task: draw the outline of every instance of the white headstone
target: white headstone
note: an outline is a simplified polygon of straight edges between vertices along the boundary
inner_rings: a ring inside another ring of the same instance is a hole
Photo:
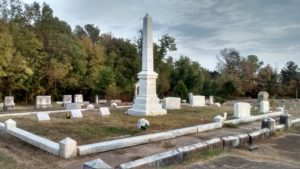
[[[108,102],[107,100],[99,100],[99,104],[104,104]]]
[[[166,109],[180,109],[181,103],[181,98],[175,97],[166,97],[165,99],[164,97],[163,104],[163,108]]]
[[[37,116],[38,121],[49,121],[50,119],[49,114],[47,113],[41,112],[39,112],[36,114]]]
[[[95,103],[98,104],[99,104],[99,96],[97,94],[95,97]]]
[[[282,107],[277,107],[276,110],[280,112],[284,113],[284,108]]]
[[[117,103],[111,103],[111,108],[118,108],[118,107]]]
[[[223,123],[225,119],[223,119],[225,118],[220,115],[218,115],[214,117],[214,122]]]
[[[260,112],[263,113],[268,113],[269,111],[269,101],[261,101],[260,104]]]
[[[65,105],[65,109],[68,110],[72,110],[81,109],[81,104],[79,103],[68,103]]]
[[[99,111],[99,115],[104,116],[110,116],[110,112],[108,108],[109,107],[100,107]]]
[[[82,103],[83,101],[83,95],[81,94],[78,94],[74,95],[74,102],[77,103]]]
[[[143,38],[142,61],[142,71],[138,73],[139,85],[139,92],[135,99],[134,103],[132,108],[128,110],[128,114],[136,116],[151,116],[164,115],[168,112],[164,109],[162,109],[162,105],[160,103],[156,93],[156,81],[158,74],[154,72],[153,61],[153,47],[152,24],[152,19],[148,13],[143,20]]]
[[[72,103],[72,95],[63,95],[63,104]]]
[[[46,108],[51,107],[51,96],[36,96],[36,108]]]
[[[110,103],[122,103],[122,101],[118,99],[114,99],[116,100],[110,100]]]
[[[214,104],[214,100],[213,96],[209,96],[209,103],[207,103],[211,105]]]
[[[221,107],[221,104],[217,102],[214,104],[214,105],[218,107]]]
[[[205,96],[197,95],[192,95],[194,96],[190,96],[190,103],[192,107],[200,107],[205,106]]]
[[[4,106],[10,106],[15,107],[14,97],[12,96],[5,96],[4,102]]]
[[[71,110],[71,118],[82,118],[83,116],[82,117],[82,112],[79,110]]]
[[[237,102],[239,103],[235,103],[234,106],[234,117],[239,118],[245,118],[250,116],[250,104],[245,102]]]
[[[94,109],[94,105],[93,104],[89,104],[87,107],[88,110],[93,110]]]

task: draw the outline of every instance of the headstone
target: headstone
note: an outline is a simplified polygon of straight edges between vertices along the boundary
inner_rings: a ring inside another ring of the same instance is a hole
[[[110,116],[110,112],[108,108],[109,107],[100,107],[99,111],[99,115],[104,116]]]
[[[209,96],[209,103],[207,104],[211,105],[214,104],[214,100],[213,96]]]
[[[49,114],[47,113],[41,112],[39,112],[36,114],[37,116],[38,121],[49,121],[50,119]]]
[[[110,100],[110,103],[122,103],[122,101],[117,99],[115,100]]]
[[[64,105],[68,103],[72,103],[72,95],[63,95],[63,103]]]
[[[93,104],[89,104],[87,107],[88,110],[93,110],[94,109],[94,105]]]
[[[14,98],[13,96],[5,96],[4,101],[3,109],[6,110],[9,108],[11,108],[15,109],[15,105]]]
[[[286,128],[290,128],[292,125],[292,116],[290,114],[286,113],[285,113],[281,115],[280,114],[279,124],[284,124]]]
[[[268,101],[269,94],[267,93],[269,92],[263,91],[262,91],[258,93],[257,98],[259,104],[261,101]]]
[[[182,103],[186,103],[188,101],[184,99],[181,100]]]
[[[111,103],[111,108],[118,108],[118,107],[117,103],[113,103],[115,102]]]
[[[71,118],[82,118],[83,116],[82,117],[82,112],[79,110],[71,110]]]
[[[97,94],[95,97],[95,104],[99,104],[99,96]]]
[[[268,113],[269,111],[269,101],[264,101],[264,100],[260,102],[260,112],[263,113]]]
[[[163,99],[163,108],[166,109],[180,109],[181,103],[181,98],[175,97],[167,97]]]
[[[221,104],[217,102],[214,104],[214,105],[218,107],[221,107]]]
[[[205,96],[198,95],[194,95],[190,97],[190,103],[192,107],[201,107],[205,106]]]
[[[239,118],[245,118],[250,116],[250,104],[245,102],[238,102],[234,104],[234,117]]]
[[[136,116],[151,116],[164,115],[168,112],[164,109],[162,109],[162,105],[160,103],[156,93],[156,81],[158,74],[154,72],[153,63],[153,47],[152,24],[152,19],[148,13],[143,20],[143,38],[142,61],[142,71],[138,73],[139,85],[139,93],[136,98],[132,108],[128,110],[128,114]]]
[[[224,120],[228,119],[227,118],[227,112],[224,112],[223,115]]]
[[[36,96],[36,106],[37,110],[39,108],[47,108],[51,107],[51,96]]]
[[[284,113],[284,108],[282,107],[277,107],[276,110],[280,112]]]
[[[225,119],[223,119],[225,118],[220,115],[218,115],[214,117],[214,122],[221,123],[223,123]]]
[[[83,169],[112,169],[112,167],[110,166],[102,160],[98,158],[98,159],[93,160],[85,163],[83,165]]]
[[[11,128],[15,128],[17,125],[16,126],[16,121],[12,120],[13,119],[9,119],[4,122],[5,128],[6,130]]]
[[[188,96],[189,102],[191,105],[193,93],[189,93]]]
[[[83,95],[81,94],[77,94],[75,95],[74,96],[74,102],[77,103],[83,103]]]
[[[67,103],[65,106],[65,110],[72,110],[81,109],[81,104],[79,103]]]
[[[99,104],[104,104],[108,102],[107,100],[99,100]]]
[[[275,129],[276,123],[275,125],[276,121],[274,119],[270,118],[264,118],[262,121],[261,128],[264,129],[262,128],[267,128],[271,130],[272,131],[276,130]]]

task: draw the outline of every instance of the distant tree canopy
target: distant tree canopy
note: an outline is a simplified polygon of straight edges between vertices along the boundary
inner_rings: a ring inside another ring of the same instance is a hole
[[[117,38],[108,33],[102,33],[99,27],[92,24],[78,25],[72,30],[68,23],[54,16],[51,8],[47,3],[40,4],[36,2],[28,4],[19,0],[1,0],[0,5],[0,100],[7,95],[14,95],[17,101],[26,102],[33,102],[36,95],[51,95],[54,100],[61,100],[63,94],[71,94],[82,93],[87,100],[92,100],[96,94],[103,98],[115,98],[131,101],[133,97],[134,85],[137,80],[137,74],[141,69],[142,39],[141,33],[136,41],[132,41],[121,38]],[[157,92],[159,97],[175,95],[186,99],[189,91],[195,94],[213,95],[225,98],[235,96],[255,97],[259,91],[266,90],[273,96],[287,96],[296,97],[300,84],[300,71],[298,65],[290,60],[279,73],[269,65],[263,65],[256,55],[242,56],[238,50],[231,48],[221,50],[218,57],[217,71],[210,71],[204,68],[197,62],[186,56],[182,56],[175,61],[168,52],[177,50],[175,38],[165,33],[154,45],[154,67],[159,76],[157,80]]]

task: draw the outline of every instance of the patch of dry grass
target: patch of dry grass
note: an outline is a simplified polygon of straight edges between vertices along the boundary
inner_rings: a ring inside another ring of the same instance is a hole
[[[150,121],[150,127],[145,131],[138,130],[136,127],[136,122],[140,117],[136,117],[124,114],[127,109],[112,109],[110,117],[101,117],[95,112],[91,111],[83,112],[83,119],[67,119],[65,113],[52,114],[50,115],[51,121],[43,122],[38,122],[35,116],[12,117],[17,121],[17,125],[21,128],[32,132],[36,134],[47,138],[54,141],[59,141],[67,137],[74,139],[80,144],[86,144],[113,139],[117,137],[125,137],[150,133],[185,127],[207,123],[212,121],[213,117],[224,112],[232,112],[231,107],[218,107],[207,107],[196,108],[188,107],[184,107],[179,110],[168,110],[168,114],[164,116],[154,117],[146,117],[146,119]],[[6,117],[4,118],[0,118],[0,121],[4,121],[10,118]]]

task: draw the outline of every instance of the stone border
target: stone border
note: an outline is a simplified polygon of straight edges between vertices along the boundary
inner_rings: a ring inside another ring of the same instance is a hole
[[[0,114],[0,117],[4,117],[15,116],[21,116],[34,115],[40,112],[45,113],[51,114],[60,113],[64,113],[72,111],[70,110],[56,110],[52,111],[38,111],[32,112],[16,113],[4,114]],[[86,111],[89,109],[79,109],[82,111]]]
[[[251,132],[247,134],[246,133],[232,136],[228,136],[220,138],[216,138],[209,140],[190,145],[181,147],[171,150],[135,160],[120,164],[115,168],[120,169],[127,169],[139,167],[143,168],[147,168],[150,166],[155,167],[159,167],[170,164],[176,164],[183,160],[192,153],[196,152],[200,152],[206,150],[222,150],[234,148],[243,147],[246,145],[250,145],[266,139],[271,137],[271,130],[267,128],[264,128],[259,130]],[[299,123],[300,119],[292,120],[292,124]],[[284,124],[279,125],[279,127],[275,126],[275,130],[276,128],[280,129],[282,125],[285,129],[286,125]]]
[[[247,123],[263,119],[264,118],[272,117],[276,117],[281,115],[285,113],[282,112],[276,112],[272,113],[269,113],[261,115],[247,117],[247,118],[238,119],[228,120],[223,123],[227,124],[231,123],[234,124],[240,124]]]
[[[113,140],[90,144],[78,146],[78,154],[81,155],[87,155],[89,154],[102,152],[123,148],[153,142],[169,139],[185,135],[192,134],[205,131],[211,130],[219,128],[222,128],[222,123],[209,123],[207,124],[201,125],[179,129],[171,130],[166,132],[162,132],[144,135],[126,138]]]

